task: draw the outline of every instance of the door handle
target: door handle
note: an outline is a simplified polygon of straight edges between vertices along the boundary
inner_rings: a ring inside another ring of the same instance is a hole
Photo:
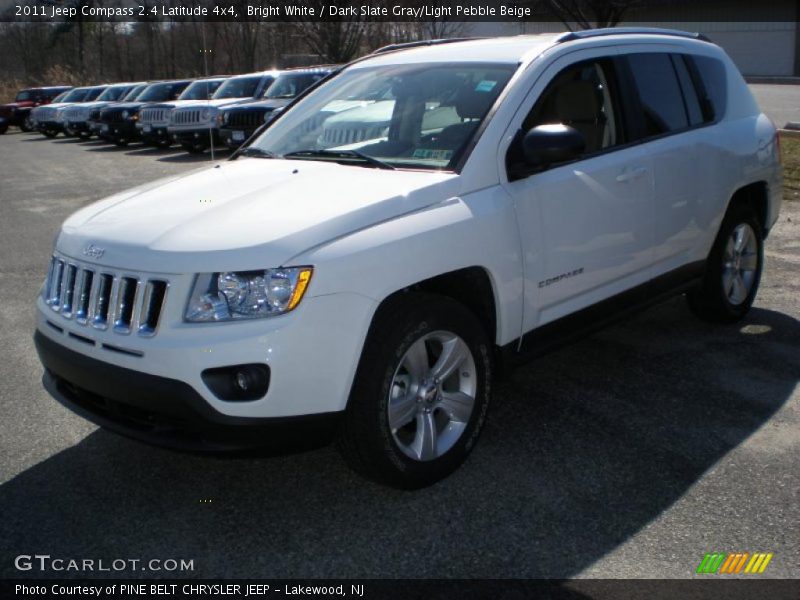
[[[616,177],[616,181],[620,183],[625,183],[633,181],[642,177],[647,173],[647,169],[641,165],[636,167],[630,167],[625,169]]]

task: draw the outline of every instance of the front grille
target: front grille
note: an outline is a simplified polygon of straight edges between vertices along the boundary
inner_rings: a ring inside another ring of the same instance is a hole
[[[177,109],[172,112],[171,119],[171,124],[178,125],[198,124],[201,123],[201,113],[204,111],[200,109],[189,109],[179,110]]]
[[[257,128],[264,123],[264,119],[265,109],[250,109],[248,110],[237,110],[229,112],[226,122],[226,126],[232,128],[240,127],[246,129],[252,129]]]
[[[157,123],[166,123],[169,115],[170,109],[154,107],[152,108],[145,108],[140,111],[139,122],[148,124]]]
[[[334,146],[351,144],[367,140],[380,138],[385,136],[388,128],[384,126],[370,127],[360,127],[357,125],[349,125],[342,127],[332,127],[324,129],[322,138],[325,145],[330,146]]]
[[[111,329],[114,333],[127,334],[133,332],[146,337],[155,335],[163,309],[168,284],[166,280],[110,272],[54,256],[51,262],[45,287],[45,300],[47,305],[65,319],[74,320],[77,324],[101,330]]]
[[[91,120],[96,121],[100,119],[101,109],[95,109],[91,112],[90,119]]]

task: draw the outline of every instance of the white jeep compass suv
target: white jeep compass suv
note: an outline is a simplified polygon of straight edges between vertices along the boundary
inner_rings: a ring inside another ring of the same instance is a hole
[[[228,162],[121,193],[82,209],[65,222],[57,238],[47,279],[38,302],[37,349],[45,367],[44,384],[57,400],[104,427],[149,442],[180,448],[231,449],[295,438],[299,430],[318,439],[335,435],[344,456],[362,474],[393,486],[413,488],[431,484],[455,470],[473,448],[488,414],[493,374],[498,367],[530,357],[633,308],[683,292],[696,315],[720,323],[742,319],[755,299],[763,264],[763,242],[779,213],[782,183],[776,129],[757,106],[735,66],[721,49],[697,35],[671,31],[618,29],[565,34],[416,44],[388,48],[355,62],[299,98]],[[325,122],[336,118],[335,137]]]

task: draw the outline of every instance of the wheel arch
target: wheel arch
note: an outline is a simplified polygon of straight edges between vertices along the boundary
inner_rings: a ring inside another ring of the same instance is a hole
[[[766,238],[769,231],[769,196],[768,183],[765,181],[757,181],[736,189],[732,195],[728,204],[727,213],[737,209],[743,208],[752,211],[756,218],[761,228],[762,235]]]

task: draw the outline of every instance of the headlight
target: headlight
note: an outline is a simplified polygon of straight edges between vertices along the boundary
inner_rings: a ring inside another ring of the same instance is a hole
[[[185,320],[191,322],[208,322],[260,318],[284,314],[294,309],[302,299],[312,275],[313,267],[295,267],[291,268],[268,269],[263,271],[229,272],[198,275],[185,312]]]
[[[122,118],[127,120],[130,115],[129,111],[127,110],[123,110],[121,114]]]

